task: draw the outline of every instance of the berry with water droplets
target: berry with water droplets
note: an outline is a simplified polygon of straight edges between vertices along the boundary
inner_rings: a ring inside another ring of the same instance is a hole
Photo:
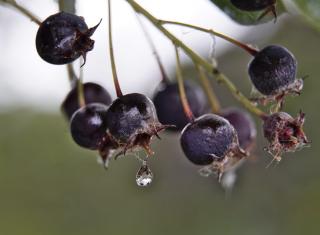
[[[98,103],[103,104],[109,106],[111,103],[111,97],[107,90],[105,89],[101,86],[95,83],[89,82],[83,84],[84,97],[86,104],[94,103]],[[78,87],[76,86],[69,92],[62,104],[61,107],[62,112],[64,113],[68,120],[70,120],[75,111],[79,109],[80,108],[79,104],[78,95]]]
[[[233,127],[234,127],[237,132],[238,139],[240,147],[246,150],[250,149],[253,145],[256,139],[256,135],[257,133],[255,123],[251,116],[246,112],[240,109],[236,108],[228,108],[226,109],[225,109],[221,112],[221,116],[228,120]]]
[[[269,146],[265,149],[273,155],[275,160],[280,161],[281,159],[281,154],[285,152],[293,152],[300,149],[305,146],[309,143],[305,134],[303,130],[303,126],[305,121],[305,114],[301,112],[295,119],[287,113],[283,112],[278,112],[265,117],[264,118],[263,129],[264,135],[269,142]]]
[[[293,92],[297,93],[301,91],[303,84],[302,79],[296,79],[297,63],[295,58],[292,53],[285,48],[281,46],[275,45],[271,45],[266,47],[260,51],[255,55],[253,60],[250,62],[248,70],[249,72],[250,78],[254,86],[258,91],[264,95],[268,96],[272,96],[279,95],[284,93]]]
[[[70,124],[70,129],[72,137],[75,142],[82,147],[90,149],[95,150],[99,149],[103,139],[106,135],[107,125],[106,118],[108,107],[102,104],[97,103],[93,103],[84,106],[74,113],[71,119]]]
[[[157,111],[158,117],[160,122],[164,124],[170,124],[176,126],[173,128],[169,128],[169,130],[182,130],[184,126],[188,124],[189,120],[184,113],[180,98],[178,85],[177,83],[165,84],[161,83],[160,86],[153,99]],[[207,112],[208,107],[207,100],[205,95],[202,89],[197,85],[189,81],[185,81],[184,85],[185,87],[186,95],[189,102],[190,107],[193,113],[196,117],[202,115]]]
[[[147,151],[148,155],[152,154],[150,147],[150,143],[151,139],[154,135],[158,136],[158,132],[166,128],[167,126],[161,124],[158,120],[154,105],[150,99],[144,95],[136,93],[129,94],[118,97],[111,105],[107,112],[106,119],[108,123],[108,131],[110,135],[123,149],[122,153],[125,154],[128,149],[132,149],[135,147],[143,147]]]
[[[83,17],[64,12],[60,12],[50,16],[40,24],[36,37],[36,48],[38,53],[42,59],[49,63],[58,65],[70,63],[82,56],[85,62],[87,52],[92,50],[94,46],[94,41],[90,38],[98,27],[100,23],[89,29]]]

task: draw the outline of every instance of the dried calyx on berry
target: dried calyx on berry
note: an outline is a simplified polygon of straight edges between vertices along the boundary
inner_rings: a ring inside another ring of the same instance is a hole
[[[260,100],[258,97],[257,101],[263,101],[264,104],[267,101],[275,100],[282,105],[283,101],[285,95],[289,94],[295,94],[299,95],[303,87],[303,79],[296,79],[297,63],[295,58],[292,53],[285,48],[281,46],[275,45],[269,45],[254,55],[254,59],[250,62],[248,70],[249,72],[250,78],[255,88],[264,96]]]
[[[277,18],[276,7],[276,0],[231,0],[231,3],[237,8],[244,11],[251,11],[249,12],[256,11],[260,11],[264,10],[264,11],[258,18],[259,21],[263,17],[270,12],[274,15],[275,19]]]
[[[86,53],[94,48],[94,41],[90,38],[98,27],[100,23],[93,27],[89,28],[82,17],[69,13],[63,12],[58,13],[50,16],[40,24],[36,37],[36,46],[38,53],[42,59],[49,63],[58,65],[70,63],[72,62],[81,56],[84,58],[84,64],[86,59]]]
[[[95,83],[89,82],[83,84],[84,98],[86,102],[86,104],[97,103],[103,104],[108,106],[111,104],[112,100],[110,95],[106,89],[105,89],[101,86]],[[78,96],[78,84],[77,82],[77,86],[74,87],[67,95],[61,106],[61,110],[65,115],[68,120],[70,120],[75,111],[79,109],[80,108]]]
[[[127,150],[131,150],[137,147],[141,147],[145,149],[148,155],[154,154],[153,153],[150,147],[151,138],[155,136],[159,137],[157,133],[170,126],[167,125],[162,125],[158,120],[154,105],[150,99],[144,95],[136,93],[129,94],[118,97],[111,105],[108,110],[106,117],[108,124],[108,132],[111,137],[122,149],[121,153],[125,154]]]
[[[176,82],[172,83],[168,83],[162,82],[159,87],[155,94],[153,99],[159,120],[161,123],[166,124],[174,125],[174,127],[168,129],[175,131],[180,131],[188,124],[189,120],[184,113],[183,108],[181,104],[181,98],[180,98],[178,85]],[[208,106],[206,96],[202,89],[196,84],[192,82],[187,80],[184,84],[186,94],[189,104],[191,110],[195,116],[200,116],[206,113]]]
[[[112,141],[112,138],[109,138],[107,131],[107,123],[106,118],[108,107],[107,105],[96,103],[92,103],[82,107],[74,113],[71,119],[70,124],[70,129],[73,140],[80,146],[92,150],[98,150],[100,154],[102,160],[105,166],[107,166],[107,162],[113,151],[118,148],[117,143]]]
[[[182,148],[185,155],[193,164],[206,166],[200,170],[200,174],[207,176],[215,172],[220,180],[224,172],[228,170],[230,166],[234,166],[234,161],[238,161],[248,154],[241,148],[240,148],[236,131],[229,121],[222,117],[214,114],[206,114],[196,119],[185,127],[181,133],[180,142]]]
[[[306,146],[310,143],[307,138],[303,130],[303,126],[305,121],[305,114],[301,112],[299,114],[295,119],[287,113],[283,112],[279,112],[263,117],[264,121],[263,128],[264,135],[269,142],[269,146],[265,149],[274,157],[274,160],[279,161],[281,160],[281,155],[286,152],[294,152]]]

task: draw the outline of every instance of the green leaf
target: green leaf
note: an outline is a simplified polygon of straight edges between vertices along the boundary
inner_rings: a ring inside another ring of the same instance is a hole
[[[264,23],[273,20],[274,18],[272,14],[268,14],[260,20],[257,20],[259,16],[264,12],[262,11],[253,12],[243,11],[238,9],[234,6],[233,5],[230,0],[209,0],[212,2],[223,11],[232,19],[238,23],[244,25],[255,25]],[[277,14],[279,15],[283,13],[284,11],[284,7],[281,1],[280,3],[277,3]]]
[[[300,12],[307,20],[309,22],[313,25],[319,30],[320,30],[320,0],[293,0],[293,1]]]

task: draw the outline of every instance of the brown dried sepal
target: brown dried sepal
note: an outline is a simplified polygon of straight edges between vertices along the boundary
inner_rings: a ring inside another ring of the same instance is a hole
[[[295,119],[287,113],[283,112],[278,112],[265,117],[264,116],[264,120],[263,129],[265,138],[269,141],[269,145],[264,149],[271,154],[275,160],[279,162],[281,159],[281,155],[286,152],[294,152],[306,146],[310,143],[307,138],[303,130],[303,126],[305,121],[305,114],[301,112],[299,114]]]

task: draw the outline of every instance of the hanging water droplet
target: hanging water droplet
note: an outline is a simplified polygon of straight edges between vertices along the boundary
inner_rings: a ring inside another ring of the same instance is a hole
[[[146,161],[143,161],[143,163],[136,175],[136,182],[138,186],[142,186],[143,187],[147,186],[152,183],[153,178],[153,174],[149,167],[148,166]]]

